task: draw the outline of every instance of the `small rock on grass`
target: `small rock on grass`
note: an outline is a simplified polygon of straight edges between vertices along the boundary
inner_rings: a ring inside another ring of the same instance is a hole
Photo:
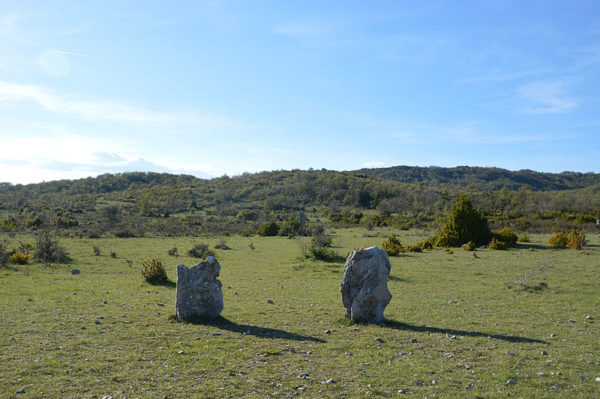
[[[600,377],[596,377],[595,380],[595,381],[600,382]]]
[[[24,388],[22,388],[18,390],[17,389],[16,394],[25,394],[25,392]]]
[[[274,304],[274,301],[272,299],[268,299],[267,302],[267,303],[272,304]]]
[[[506,381],[506,385],[511,385],[516,384],[517,380],[515,379],[511,379],[513,378],[509,379]]]

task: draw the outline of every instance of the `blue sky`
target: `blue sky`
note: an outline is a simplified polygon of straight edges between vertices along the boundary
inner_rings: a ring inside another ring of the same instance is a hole
[[[0,181],[27,183],[137,170],[192,174],[201,177],[280,169],[323,168],[341,170],[400,165],[439,166],[493,166],[516,170],[600,172],[600,3],[596,1],[484,1],[80,1],[0,1]]]

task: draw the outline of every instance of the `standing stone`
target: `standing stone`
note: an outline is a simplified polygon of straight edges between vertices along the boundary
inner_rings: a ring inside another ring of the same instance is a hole
[[[220,272],[220,265],[214,257],[210,256],[204,261],[190,268],[182,264],[177,265],[176,313],[177,317],[186,320],[190,320],[202,318],[218,317],[223,309],[223,296],[221,288],[222,284],[217,278]]]
[[[388,256],[385,251],[376,247],[372,247],[351,252],[345,263],[343,278],[340,288],[343,304],[346,309],[346,315],[354,321],[373,322],[378,323],[386,320],[382,312],[389,303],[392,297],[387,286],[391,266]]]

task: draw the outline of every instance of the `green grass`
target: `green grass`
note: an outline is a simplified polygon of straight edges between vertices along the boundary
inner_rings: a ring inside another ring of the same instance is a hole
[[[220,238],[61,239],[74,261],[67,265],[31,264],[0,269],[0,397],[116,397],[286,397],[397,397],[400,389],[415,397],[559,397],[588,398],[600,396],[600,336],[598,326],[600,303],[600,236],[588,235],[591,247],[584,251],[550,249],[547,235],[530,235],[531,242],[507,251],[476,250],[477,258],[470,251],[455,250],[449,255],[442,248],[391,258],[392,270],[389,286],[393,298],[385,313],[389,320],[386,326],[351,324],[345,319],[339,290],[344,264],[303,260],[297,241],[281,237],[227,237],[228,250],[215,250],[221,269],[225,307],[221,319],[203,324],[184,323],[170,319],[175,312],[175,285],[152,286],[144,281],[139,271],[141,259],[157,255],[167,267],[170,280],[176,281],[175,267],[179,262],[191,266],[199,261],[186,256],[170,257],[166,252],[175,245],[183,255],[196,243],[207,242],[212,248]],[[430,236],[432,232],[349,229],[335,231],[334,248],[343,258],[351,249],[376,245],[394,231],[406,246]],[[102,256],[94,256],[92,246],[99,246]],[[11,248],[17,240],[3,237]],[[70,273],[74,266],[82,271],[78,276]],[[18,389],[25,389],[25,395],[15,395]]]

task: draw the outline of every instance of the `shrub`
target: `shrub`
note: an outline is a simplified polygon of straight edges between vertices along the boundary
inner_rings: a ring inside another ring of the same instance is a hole
[[[207,244],[203,243],[199,243],[189,250],[188,250],[187,254],[192,257],[204,259],[210,256],[214,256],[214,252],[212,252],[209,248]]]
[[[336,252],[331,247],[333,243],[333,240],[331,236],[324,234],[324,229],[313,230],[314,235],[310,238],[310,241],[303,237],[298,236],[296,238],[302,253],[307,258],[312,258],[317,260],[330,261],[335,261],[338,257]]]
[[[115,251],[111,251],[110,253],[110,257],[112,258],[116,258],[117,256]]]
[[[255,234],[254,233],[252,230],[248,229],[244,230],[243,230],[240,232],[241,236],[246,237],[251,237]]]
[[[506,226],[500,230],[494,230],[491,235],[498,240],[505,243],[507,247],[511,247],[515,245],[518,239],[517,235],[510,227]]]
[[[577,250],[581,250],[582,249],[587,245],[587,241],[583,232],[583,231],[576,230],[572,230],[569,236],[569,238],[568,245]]]
[[[426,250],[430,250],[433,249],[433,242],[432,244],[431,240],[423,240],[416,245],[419,245],[422,249]]]
[[[465,244],[464,243],[463,249],[467,251],[475,251],[476,247],[475,243],[472,241],[470,241]]]
[[[470,241],[474,242],[476,246],[483,245],[489,242],[492,236],[486,218],[474,207],[469,199],[461,195],[452,208],[440,232],[434,237],[436,245],[444,247],[457,247]]]
[[[249,244],[249,248],[253,251],[255,250],[255,247],[251,241]]]
[[[156,284],[167,283],[168,279],[165,268],[160,260],[156,258],[152,257],[146,259],[141,262],[141,268],[140,270],[142,275],[146,281],[152,284]]]
[[[500,250],[506,250],[509,245],[507,242],[499,240],[495,237],[489,242],[488,247],[489,249]]]
[[[10,254],[4,249],[4,246],[1,242],[0,245],[0,266],[6,266],[7,263],[9,259]]]
[[[214,248],[216,249],[227,250],[231,248],[227,246],[226,241],[224,238],[221,238],[217,244],[216,244]]]
[[[401,243],[400,239],[394,234],[388,236],[388,238],[381,243],[382,249],[390,256],[396,256],[404,250]]]
[[[176,256],[177,258],[178,254],[178,249],[176,246],[168,250],[168,255],[171,256]]]
[[[264,224],[260,227],[257,233],[261,236],[275,236],[277,235],[279,231],[279,227],[276,222],[272,221]]]
[[[420,244],[418,242],[417,244],[409,245],[406,248],[406,252],[414,252],[418,253],[422,252],[422,248]]]
[[[101,249],[99,247],[95,246],[93,246],[93,252],[95,256],[100,256],[101,252]]]
[[[559,230],[555,231],[554,235],[550,237],[548,242],[555,248],[563,248],[567,246],[569,242],[569,238],[567,232],[563,230]]]
[[[530,242],[530,239],[528,235],[524,232],[521,232],[517,240],[517,242],[522,243],[526,243]]]
[[[68,256],[64,248],[60,246],[58,240],[46,232],[43,232],[37,236],[35,250],[33,255],[35,259],[43,262],[46,266],[53,262],[62,262],[67,260]]]
[[[10,263],[20,265],[24,265],[29,263],[30,258],[30,254],[26,252],[23,252],[15,251],[10,255],[9,259]]]

